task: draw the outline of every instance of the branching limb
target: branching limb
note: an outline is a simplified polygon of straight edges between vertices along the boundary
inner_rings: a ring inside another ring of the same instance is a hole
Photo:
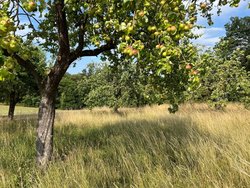
[[[71,53],[70,60],[71,63],[77,59],[82,57],[89,56],[96,56],[106,51],[108,51],[112,49],[115,49],[116,48],[116,44],[112,41],[98,48],[90,50],[84,50],[77,54],[78,55],[72,54]]]
[[[11,56],[15,59],[16,59],[18,64],[22,67],[29,73],[33,76],[40,90],[41,90],[43,79],[42,75],[40,74],[39,73],[36,66],[29,60],[25,60],[23,59],[18,55],[16,53],[12,54],[8,53],[9,52],[5,49],[3,49],[3,55],[7,56]]]

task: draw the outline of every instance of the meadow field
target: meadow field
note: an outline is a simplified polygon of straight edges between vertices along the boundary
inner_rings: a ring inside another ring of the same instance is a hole
[[[202,188],[216,187],[221,188],[250,187],[250,112],[238,104],[231,104],[223,111],[216,111],[203,104],[184,104],[176,114],[169,114],[165,105],[132,109],[121,108],[119,115],[106,108],[100,108],[91,110],[67,111],[59,111],[56,116],[55,129],[54,150],[53,159],[46,172],[39,171],[35,164],[35,134],[36,119],[16,120],[12,122],[0,121],[0,187],[6,188],[13,187],[66,188],[99,188],[103,187],[160,188],[176,187],[191,188],[195,187]],[[0,106],[3,114],[2,106]]]

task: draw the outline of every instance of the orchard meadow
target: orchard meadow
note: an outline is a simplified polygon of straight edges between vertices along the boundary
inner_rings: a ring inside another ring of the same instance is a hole
[[[250,187],[250,123],[249,119],[250,95],[250,17],[243,12],[250,9],[250,4],[243,0],[64,0],[0,0],[0,182],[1,187],[154,187]],[[231,10],[242,11],[232,16],[224,26],[219,26],[217,16]],[[212,45],[202,46],[196,42],[203,30],[207,44],[212,41]],[[85,65],[74,74],[69,72],[80,64]],[[89,57],[96,57],[96,62],[89,63]],[[226,33],[221,36],[220,31]]]

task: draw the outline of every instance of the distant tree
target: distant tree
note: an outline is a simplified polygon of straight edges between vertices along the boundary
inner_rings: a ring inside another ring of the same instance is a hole
[[[217,109],[222,109],[226,106],[227,102],[243,102],[247,107],[250,103],[250,75],[240,63],[242,53],[239,49],[234,51],[228,59],[220,52],[224,50],[217,47],[214,51],[208,51],[202,55],[199,64],[201,85],[196,91],[191,91],[193,99],[196,100],[208,102]]]
[[[16,69],[14,70],[18,72],[12,73],[12,76],[8,79],[2,80],[0,83],[1,97],[2,101],[3,101],[9,104],[9,107],[8,116],[11,121],[14,117],[14,113],[16,104],[22,101],[25,96],[30,95],[38,95],[38,89],[33,79],[30,79],[30,76],[24,71],[20,69],[18,71]]]
[[[100,64],[93,63],[89,64],[86,70],[86,75],[82,77],[81,81],[79,83],[78,87],[78,91],[85,106],[92,108],[98,106],[113,106],[114,100],[113,92],[113,88],[109,81],[109,68],[107,64]]]
[[[64,78],[62,80],[59,86],[58,93],[58,100],[59,104],[58,107],[62,109],[79,109],[83,107],[83,104],[80,97],[78,90],[78,83],[82,77],[82,76],[83,75],[79,74],[74,75],[66,74]]]
[[[241,18],[237,17],[232,17],[230,22],[225,25],[226,32],[226,36],[222,38],[220,42],[216,45],[216,48],[222,47],[224,49],[221,51],[221,55],[225,58],[229,59],[231,56],[233,51],[237,50],[237,49],[242,51],[245,53],[240,54],[240,63],[245,67],[247,71],[250,71],[250,16],[249,16]]]
[[[39,95],[38,87],[35,79],[29,74],[27,72],[23,67],[19,65],[21,60],[21,64],[26,62],[20,59],[13,56],[3,56],[2,57],[0,53],[1,58],[0,59],[0,83],[2,90],[2,95],[5,101],[9,103],[9,110],[8,117],[13,120],[15,107],[17,103],[21,101],[25,96],[34,95]],[[28,41],[23,42],[24,47],[20,51],[22,54],[22,58],[27,59],[37,64],[37,71],[45,71],[45,55],[41,49],[35,46]]]
[[[119,107],[123,106],[132,107],[139,107],[148,104],[157,103],[156,97],[156,93],[153,87],[149,82],[149,78],[141,68],[139,64],[135,62],[130,60],[130,61],[125,59],[122,54],[118,55],[109,55],[110,67],[110,81],[113,86],[114,90],[114,94],[115,102],[113,107],[114,111],[117,111]]]
[[[137,107],[142,106],[148,104],[157,103],[156,98],[156,93],[153,87],[147,81],[147,76],[142,74],[141,70],[138,70],[137,65],[133,62],[124,60],[118,63],[113,62],[108,64],[90,64],[86,70],[86,74],[78,84],[78,91],[84,103],[87,107],[92,108],[98,106],[105,106],[112,107],[116,113],[119,107]]]

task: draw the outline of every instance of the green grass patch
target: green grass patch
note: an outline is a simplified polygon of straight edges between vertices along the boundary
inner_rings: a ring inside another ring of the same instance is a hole
[[[27,115],[34,114],[38,113],[38,108],[29,107],[17,106],[16,105],[15,114],[16,115]],[[0,104],[0,116],[7,116],[8,114],[8,112],[9,106],[7,105]]]

